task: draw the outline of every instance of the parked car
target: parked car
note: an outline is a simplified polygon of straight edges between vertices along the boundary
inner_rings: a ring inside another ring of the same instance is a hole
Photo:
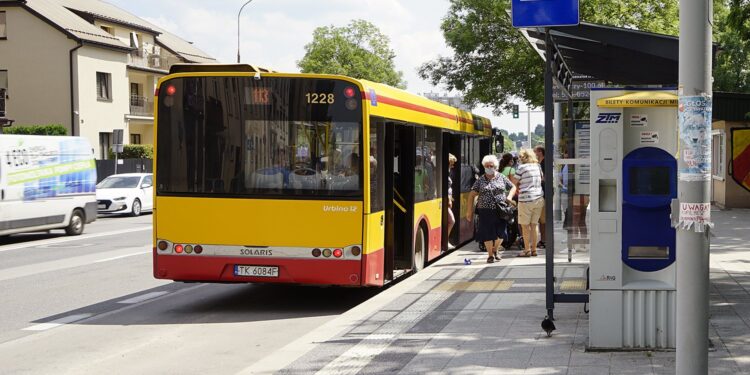
[[[96,185],[96,195],[98,203],[98,213],[103,214],[128,214],[132,216],[138,216],[144,211],[151,211],[153,208],[153,175],[149,173],[128,173],[112,175],[107,177]]]

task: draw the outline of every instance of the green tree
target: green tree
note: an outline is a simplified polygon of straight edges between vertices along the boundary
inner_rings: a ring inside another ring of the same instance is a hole
[[[422,65],[419,69],[420,76],[436,85],[441,84],[450,90],[455,89],[463,93],[465,101],[472,105],[483,103],[494,107],[497,114],[510,110],[512,97],[518,97],[533,106],[541,106],[543,102],[543,63],[519,32],[513,28],[506,10],[510,5],[510,0],[451,0],[451,6],[441,26],[447,44],[455,53],[450,57],[443,56]],[[675,35],[678,31],[677,13],[679,0],[590,0],[581,2],[581,20],[641,30]]]
[[[545,134],[545,130],[544,125],[538,123],[534,129],[534,135],[538,136],[543,138]]]
[[[508,131],[504,129],[500,129],[500,133],[503,135],[504,139],[504,152],[509,152],[513,150],[515,146],[514,142],[510,137],[510,135]]]
[[[715,40],[719,45],[714,67],[714,90],[719,91],[750,92],[750,2],[738,0],[730,0],[728,4],[724,4],[720,1],[714,1],[714,17],[715,21],[714,34]]]
[[[374,81],[401,88],[407,87],[402,72],[396,70],[394,62],[395,54],[389,45],[389,38],[370,22],[363,20],[354,20],[344,27],[326,26],[316,28],[313,33],[313,40],[305,46],[305,56],[296,63],[303,73],[338,74]]]

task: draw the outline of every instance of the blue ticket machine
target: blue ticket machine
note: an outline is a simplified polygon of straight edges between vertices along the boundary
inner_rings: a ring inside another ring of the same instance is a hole
[[[589,347],[593,349],[666,349],[675,347],[675,280],[676,234],[671,225],[671,201],[676,197],[677,175],[677,98],[674,92],[662,90],[628,90],[607,88],[591,90],[591,227]]]

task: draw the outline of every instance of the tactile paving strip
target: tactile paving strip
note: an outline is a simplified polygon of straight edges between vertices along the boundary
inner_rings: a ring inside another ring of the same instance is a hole
[[[437,286],[434,290],[439,291],[462,291],[479,292],[502,291],[506,291],[510,289],[514,282],[513,280],[506,279],[502,280],[487,280],[465,281],[446,281]]]

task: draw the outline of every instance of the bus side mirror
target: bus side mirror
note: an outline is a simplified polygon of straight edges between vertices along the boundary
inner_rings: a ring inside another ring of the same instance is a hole
[[[502,134],[495,136],[495,148],[497,152],[501,154],[504,153],[504,137]]]

